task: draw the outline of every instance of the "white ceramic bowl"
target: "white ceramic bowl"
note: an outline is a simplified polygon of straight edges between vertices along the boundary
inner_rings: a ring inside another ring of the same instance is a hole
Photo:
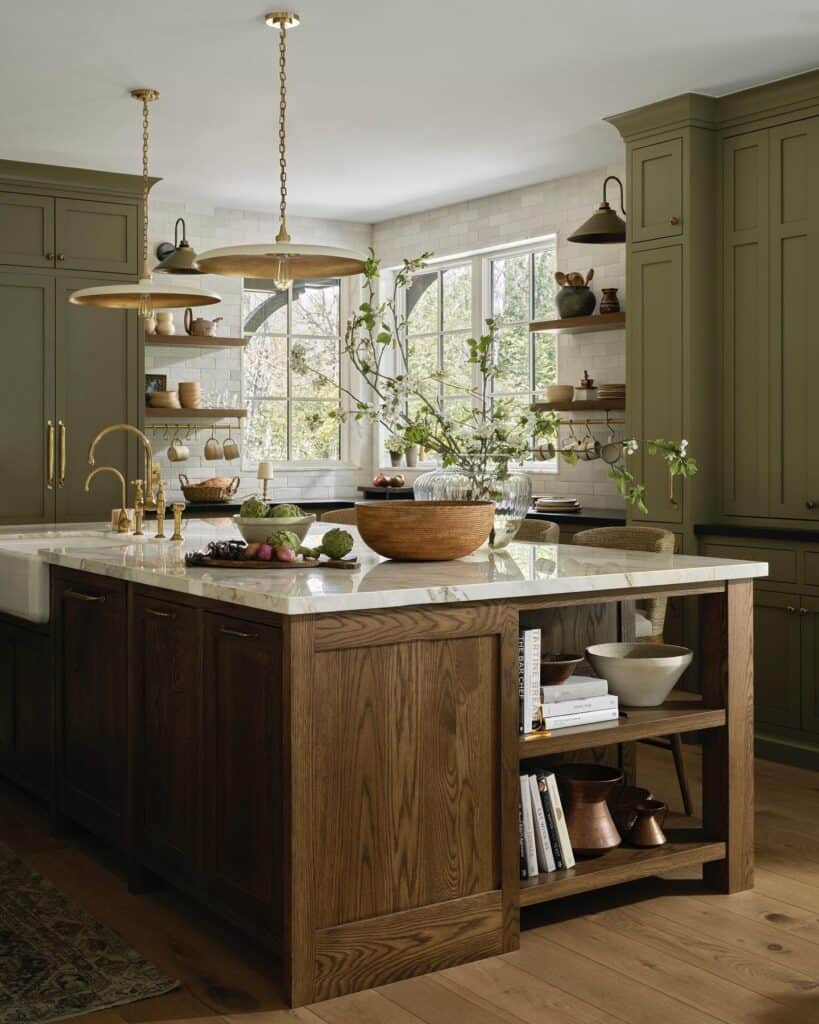
[[[597,674],[608,681],[609,692],[617,695],[624,706],[639,707],[654,707],[663,703],[693,659],[693,652],[686,647],[651,643],[606,643],[587,647],[586,656]]]
[[[233,519],[243,538],[249,543],[257,542],[262,543],[274,532],[278,530],[289,530],[296,534],[303,541],[307,533],[316,520],[316,514],[307,514],[299,517],[242,517],[236,514]]]

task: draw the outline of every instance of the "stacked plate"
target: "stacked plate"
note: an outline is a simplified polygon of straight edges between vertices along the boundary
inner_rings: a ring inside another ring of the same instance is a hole
[[[625,384],[600,384],[597,390],[597,397],[600,399],[625,399],[626,393],[626,388]]]
[[[581,511],[582,507],[577,498],[569,496],[557,496],[547,495],[534,497],[534,506],[536,511],[545,512],[564,512]]]

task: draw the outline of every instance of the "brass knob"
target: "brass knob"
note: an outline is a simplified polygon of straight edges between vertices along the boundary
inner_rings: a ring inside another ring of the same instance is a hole
[[[801,607],[799,609],[799,614],[803,616],[805,616],[809,614],[809,610],[807,608]]]
[[[680,223],[680,219],[679,217],[675,215],[670,218],[670,223],[672,226],[676,226]]]
[[[65,254],[63,253],[58,253],[57,256],[57,261],[61,262],[65,260]]]
[[[56,255],[52,252],[47,252],[44,254],[45,258],[49,261],[53,261],[54,259],[54,255]]]
[[[787,614],[793,614],[796,612],[796,608],[794,606],[788,605],[785,609]]]
[[[810,500],[805,502],[806,509],[811,510],[816,509],[817,505],[816,501]]]

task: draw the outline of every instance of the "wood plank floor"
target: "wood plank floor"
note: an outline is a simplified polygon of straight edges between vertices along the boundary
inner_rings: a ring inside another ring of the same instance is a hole
[[[10,787],[0,784],[0,836],[28,862],[183,985],[168,996],[75,1019],[83,1024],[284,1024],[288,1021],[315,1024],[652,1024],[817,1024],[819,1009],[819,774],[757,761],[757,879],[754,891],[725,897],[708,892],[689,870],[663,880],[651,879],[528,909],[519,952],[292,1011],[282,1009],[282,1000],[261,959],[244,940],[170,890],[137,897],[127,894],[121,865],[95,842],[82,838],[50,839],[42,810]],[[639,781],[679,808],[670,754],[641,746],[639,756]],[[696,749],[687,747],[686,756],[694,789],[699,793],[699,759]]]

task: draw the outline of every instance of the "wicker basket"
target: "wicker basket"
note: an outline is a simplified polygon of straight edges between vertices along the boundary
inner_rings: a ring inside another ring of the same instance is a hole
[[[217,486],[208,483],[198,484],[191,484],[186,474],[179,474],[179,479],[182,491],[186,501],[193,503],[227,503],[232,496],[237,492],[241,479],[237,476],[232,478],[228,483]]]
[[[356,503],[357,527],[365,543],[378,553],[388,558],[403,561],[448,561],[470,554],[483,544],[490,534],[494,520],[495,504],[490,501],[436,501],[391,500]]]

